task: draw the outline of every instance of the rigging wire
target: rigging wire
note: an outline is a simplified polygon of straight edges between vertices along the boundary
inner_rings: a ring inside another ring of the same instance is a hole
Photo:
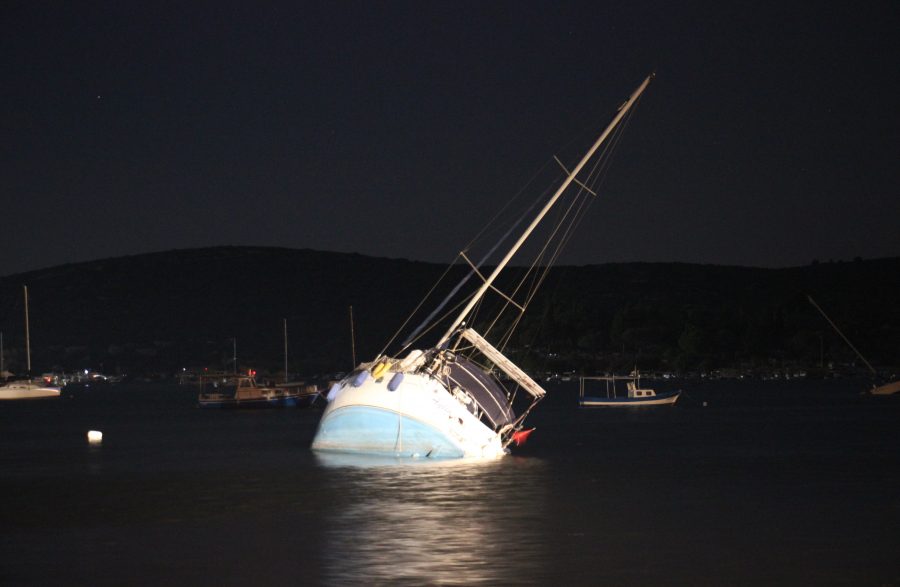
[[[486,233],[493,227],[499,217],[528,190],[530,186],[549,164],[549,159],[531,176],[513,197],[509,199],[493,217],[485,223],[477,233],[447,267],[444,272],[383,348],[381,354],[385,353],[390,346],[420,309],[459,260],[461,255],[467,251]],[[472,275],[471,271],[445,298],[413,332],[404,340],[398,353],[402,353],[406,349],[416,340],[421,338],[422,331],[433,317],[442,309]],[[540,199],[538,199],[529,207],[488,252],[475,268],[482,266],[496,249],[509,235]]]
[[[584,182],[575,182],[582,187],[574,192],[569,204],[559,216],[544,244],[535,256],[532,263],[519,280],[511,294],[502,294],[503,300],[500,304],[501,308],[487,328],[485,334],[496,326],[504,313],[509,310],[510,305],[515,305],[520,309],[501,341],[501,349],[508,344],[514,331],[520,323],[525,311],[548,276],[551,268],[558,260],[562,251],[570,241],[575,230],[583,220],[593,201],[587,194],[596,196],[599,186],[605,181],[613,153],[633,112],[631,109],[625,117],[624,124],[616,128],[611,138],[591,167]],[[512,301],[524,286],[526,294],[526,300],[521,306]],[[541,398],[536,398],[516,422],[520,423]],[[470,314],[471,322],[475,322],[475,316],[484,300],[484,295]],[[521,386],[517,385],[513,397]],[[543,262],[549,254],[549,262]]]
[[[531,286],[526,289],[526,299],[510,326],[504,334],[498,347],[502,351],[510,341],[513,333],[520,323],[524,313],[548,275],[550,270],[556,263],[562,251],[571,239],[577,227],[582,221],[596,197],[591,196],[599,193],[599,188],[608,176],[608,171],[613,154],[633,113],[633,109],[626,116],[619,128],[613,133],[612,140],[607,144],[590,169],[581,189],[576,192],[570,204],[561,215],[547,239],[543,247],[536,256],[534,261],[509,297],[514,298],[531,275]],[[559,237],[555,248],[550,256],[550,260],[543,267],[541,271],[536,270],[556,237]],[[488,331],[496,325],[509,306],[508,301],[499,312],[488,328]]]
[[[431,331],[441,323],[462,308],[476,293],[472,292],[462,299],[449,309],[442,315],[438,319],[434,321],[419,333],[418,337],[412,340],[407,347],[420,339]]]
[[[547,159],[523,185],[515,195],[511,198],[490,218],[467,244],[463,250],[467,251],[493,228],[495,223],[511,205],[524,195],[529,187],[535,182],[537,178],[550,164],[551,159]],[[534,208],[533,203],[529,209]],[[495,230],[499,230],[498,226]],[[518,223],[518,220],[514,225]]]
[[[513,299],[524,287],[526,301],[521,305],[518,313],[501,339],[501,349],[507,345],[520,322],[526,309],[558,260],[561,253],[584,218],[593,201],[587,193],[597,194],[606,177],[616,147],[635,110],[631,109],[618,126],[595,160],[581,188],[576,191],[569,205],[559,217],[544,245],[535,256],[531,265],[522,275],[509,298]],[[451,291],[444,299],[402,343],[401,352],[447,317],[453,309],[434,322],[430,322],[449,302],[506,239],[525,217],[548,193],[549,188],[515,221],[483,257]],[[437,282],[404,322],[382,351],[382,355],[420,309],[459,260],[480,238],[500,227],[495,225],[504,212],[525,193],[526,189],[549,164],[549,159],[503,207],[485,224],[447,268]],[[504,302],[485,332],[485,335],[496,326],[511,304],[509,299]],[[483,297],[467,316],[469,324],[476,322],[484,301]],[[549,261],[538,268],[549,252]],[[465,300],[453,306],[459,308]],[[550,246],[557,239],[555,247]]]
[[[477,271],[490,257],[503,242],[509,237],[512,232],[530,213],[542,198],[539,198],[530,205],[481,259],[478,264],[474,265],[470,270],[445,297],[443,301],[433,310],[407,338],[402,344],[401,352],[407,348],[419,333],[450,300],[469,280]],[[456,257],[463,256],[468,247]],[[424,301],[417,306],[416,312]],[[409,319],[400,328],[404,328]],[[474,239],[469,245],[474,244]],[[482,228],[482,233],[486,230]]]
[[[451,270],[459,256],[459,255],[448,265],[442,274],[426,294],[415,308],[392,336],[382,349],[378,356],[382,356],[386,353],[387,349],[399,335],[419,309],[420,309]],[[405,344],[404,348],[409,345]]]

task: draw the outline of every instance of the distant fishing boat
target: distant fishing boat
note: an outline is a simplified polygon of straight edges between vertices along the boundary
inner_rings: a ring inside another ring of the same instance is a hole
[[[0,387],[0,400],[30,399],[59,397],[61,391],[59,387],[51,385],[42,379],[38,381],[30,379],[31,370],[29,317],[28,308],[28,293],[27,286],[23,286],[24,296],[25,327],[26,341],[26,369],[29,379],[12,381]]]
[[[311,405],[320,394],[315,385],[288,384],[272,386],[260,386],[253,375],[217,374],[205,374],[200,376],[200,392],[198,396],[198,407],[205,408],[264,408],[305,407]]]
[[[872,374],[874,378],[878,379],[878,373],[871,364],[843,333],[811,296],[807,295],[808,301],[821,313],[824,318],[863,362]],[[900,380],[896,381],[879,384],[875,384],[866,392],[872,395],[891,395],[900,392]]]
[[[609,151],[602,151],[580,180],[579,174],[643,93],[651,79],[651,74],[631,95],[577,165],[570,171],[557,159],[565,174],[563,181],[490,275],[485,277],[463,251],[459,256],[471,266],[470,275],[483,281],[434,346],[410,350],[402,357],[419,332],[426,332],[438,323],[430,321],[444,306],[439,306],[405,342],[397,356],[389,356],[383,352],[370,361],[360,364],[345,378],[332,386],[312,446],[314,450],[400,457],[492,459],[506,455],[511,444],[524,442],[531,430],[524,429],[524,419],[547,392],[470,325],[475,322],[475,314],[487,291],[491,290],[501,296],[503,308],[513,307],[523,314],[530,298],[518,301],[494,287],[494,280],[569,186],[578,186],[573,202],[561,217],[570,219],[568,226],[554,232],[561,248],[590,198],[597,194],[592,190],[605,167],[598,164]],[[514,412],[513,403],[519,389],[527,395],[528,406],[519,416]],[[534,280],[538,285],[545,273]],[[458,285],[444,302],[456,293]]]
[[[634,407],[675,404],[681,392],[677,390],[658,393],[652,389],[641,387],[639,374],[635,373],[628,376],[607,376],[581,377],[579,389],[579,405],[583,407]],[[587,381],[600,381],[604,383],[604,395],[586,394],[586,385]],[[625,395],[618,395],[617,384],[625,381],[626,391]]]

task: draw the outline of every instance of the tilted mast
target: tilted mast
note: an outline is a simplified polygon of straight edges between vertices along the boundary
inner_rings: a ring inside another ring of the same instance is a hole
[[[877,372],[869,362],[844,334],[824,311],[814,300],[811,296],[807,295],[807,297],[810,302],[822,315],[832,327],[865,364],[872,373],[873,375],[877,375]]]
[[[574,180],[578,174],[644,91],[655,74],[650,74],[622,106],[612,121],[603,132],[591,148],[563,182],[541,211],[535,218],[502,260],[450,326],[435,346],[440,347],[448,340],[490,287],[495,279],[559,198]]]

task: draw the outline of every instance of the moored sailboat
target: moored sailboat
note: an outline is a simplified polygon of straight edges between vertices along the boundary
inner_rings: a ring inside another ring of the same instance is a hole
[[[0,387],[0,400],[31,399],[59,397],[61,392],[59,387],[47,384],[43,382],[28,379],[26,380],[17,380],[11,381]]]
[[[807,297],[810,302],[862,361],[871,373],[874,378],[878,381],[878,373],[868,360],[862,354],[816,302],[809,294]],[[867,391],[868,394],[878,396],[885,396],[900,393],[900,380],[896,380],[879,383],[873,383],[872,387]]]
[[[524,442],[530,430],[524,429],[524,419],[547,392],[470,324],[476,308],[489,289],[499,294],[506,302],[523,312],[528,302],[520,304],[493,285],[497,277],[561,196],[574,184],[586,198],[596,193],[578,176],[638,100],[651,80],[652,75],[647,77],[620,108],[612,121],[571,171],[566,169],[563,181],[488,277],[484,275],[462,254],[482,283],[436,343],[428,348],[411,350],[404,356],[389,356],[383,353],[371,361],[360,364],[350,375],[333,385],[327,395],[327,404],[312,444],[314,450],[402,457],[491,459],[503,456],[511,444]],[[520,389],[530,404],[517,416],[512,404]]]
[[[32,399],[43,398],[60,397],[61,389],[43,380],[37,381],[30,379],[31,369],[30,336],[28,305],[28,293],[27,286],[23,286],[25,319],[26,351],[26,370],[29,379],[12,381],[0,386],[0,400]]]

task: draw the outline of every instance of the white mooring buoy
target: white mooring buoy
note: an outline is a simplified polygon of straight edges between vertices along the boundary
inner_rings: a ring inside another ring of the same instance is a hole
[[[103,435],[101,431],[94,430],[90,430],[87,434],[87,439],[90,444],[101,444]]]

